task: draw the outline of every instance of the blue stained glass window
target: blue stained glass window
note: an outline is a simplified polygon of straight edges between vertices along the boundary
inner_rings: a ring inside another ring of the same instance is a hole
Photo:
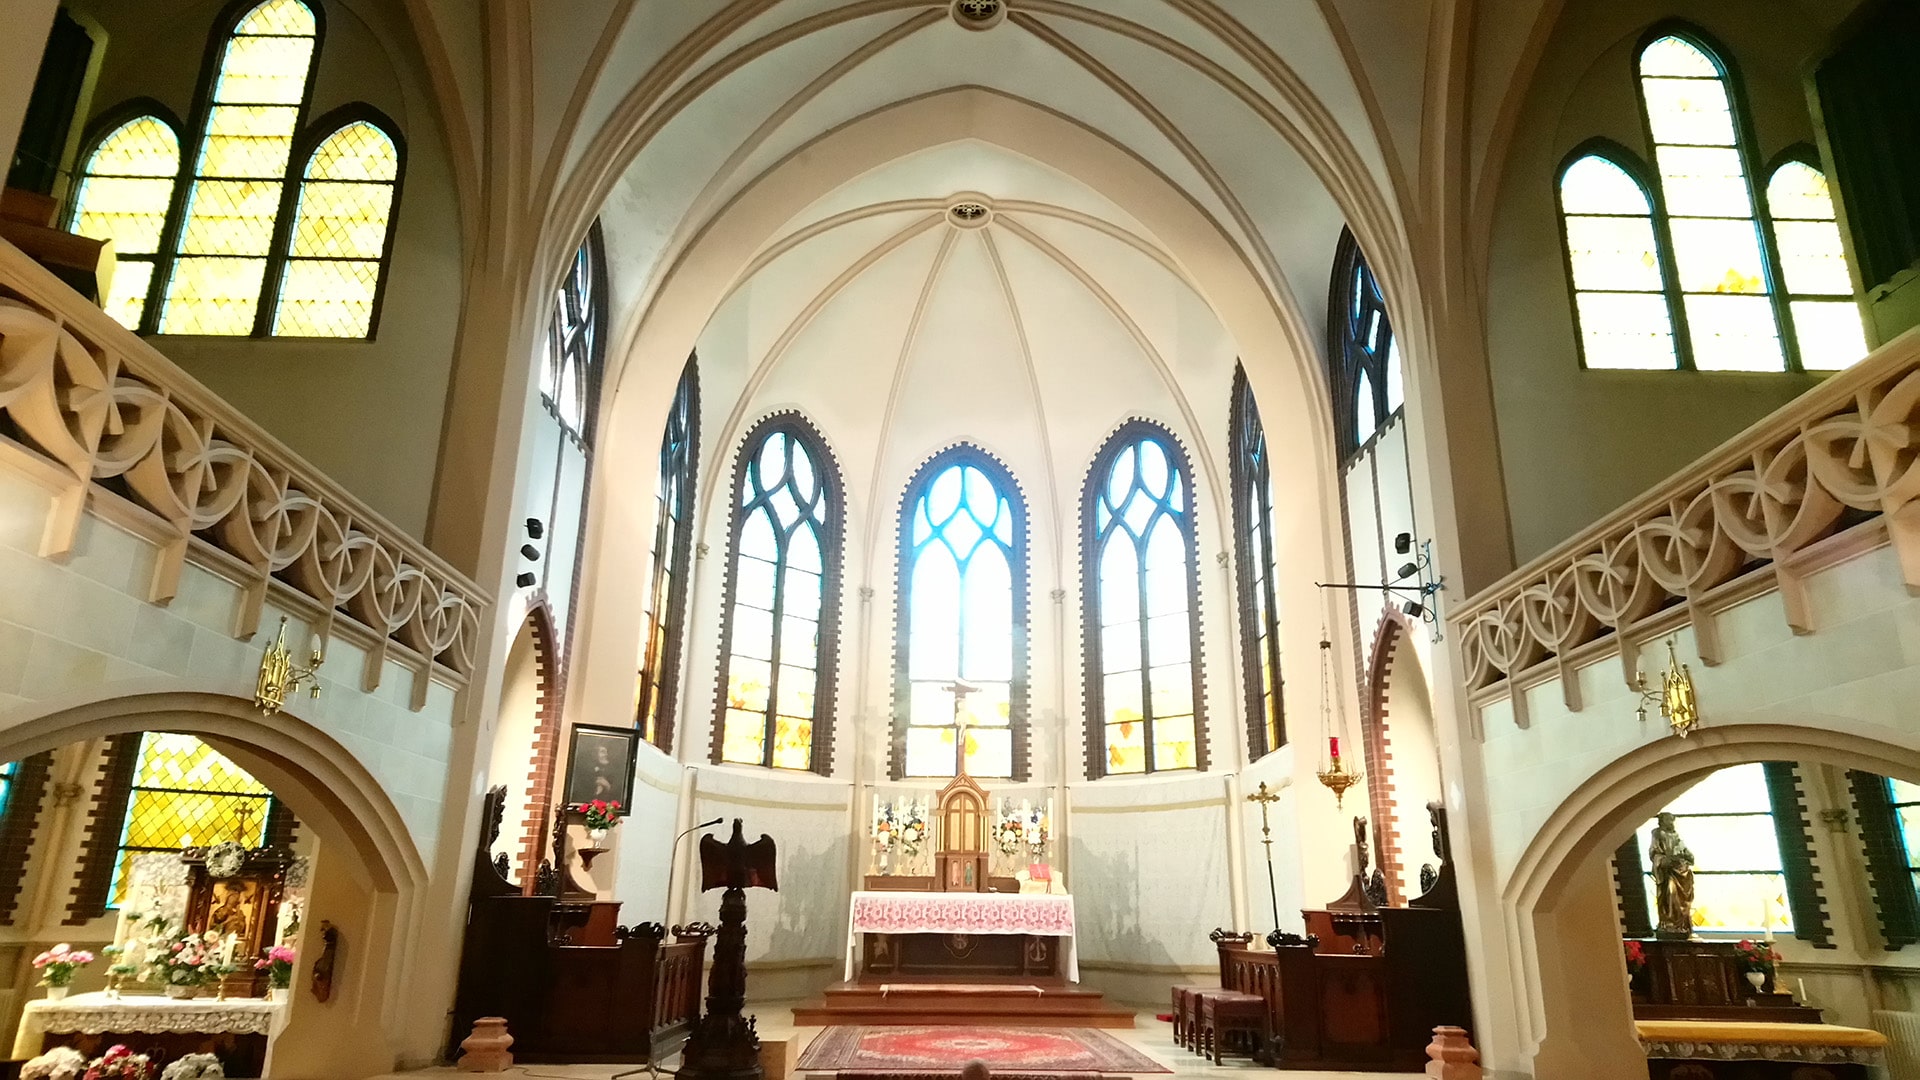
[[[1170,435],[1155,425],[1134,421],[1117,433],[1096,460],[1087,495],[1088,567],[1091,677],[1088,694],[1090,737],[1100,748],[1100,774],[1140,773],[1200,767],[1201,699],[1197,663],[1196,557],[1189,472],[1184,455]]]
[[[1889,777],[1887,781],[1890,801],[1895,813],[1909,873],[1915,883],[1916,893],[1920,893],[1920,786]]]
[[[953,776],[961,764],[961,729],[965,729],[964,767],[971,776],[1014,777],[1019,714],[1023,708],[1025,615],[1024,510],[1010,476],[982,452],[963,446],[935,458],[909,486],[902,532],[903,685],[896,701],[905,713],[903,774],[911,776]]]
[[[0,763],[0,817],[4,817],[9,805],[12,785],[18,766],[18,762]]]

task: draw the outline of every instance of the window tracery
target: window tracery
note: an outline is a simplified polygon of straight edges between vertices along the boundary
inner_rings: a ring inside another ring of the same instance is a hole
[[[765,419],[746,436],[735,471],[730,560],[724,616],[713,761],[829,773],[837,651],[837,594],[841,553],[841,484],[837,467],[818,432],[796,414],[784,412]]]
[[[899,530],[900,614],[896,621],[896,776],[954,776],[964,753],[967,773],[974,776],[1021,778],[1025,771],[1027,621],[1026,508],[1012,477],[999,463],[975,446],[961,445],[942,452],[924,465],[906,487]],[[970,688],[958,707],[964,711],[965,747],[960,745],[961,722],[950,687],[958,683]]]
[[[540,388],[543,401],[567,432],[583,443],[591,443],[591,424],[597,404],[600,356],[595,344],[599,332],[600,282],[600,234],[597,220],[585,241],[580,245],[557,292],[546,337]]]
[[[1250,759],[1256,759],[1286,743],[1280,660],[1279,615],[1277,596],[1277,561],[1274,545],[1274,517],[1268,449],[1259,411],[1243,367],[1236,365],[1231,418],[1233,504],[1237,574]]]
[[[699,446],[698,438],[699,402],[697,358],[688,358],[670,410],[661,445],[659,486],[656,498],[656,526],[652,551],[653,569],[645,613],[645,649],[640,666],[636,709],[643,738],[671,754],[692,545],[690,516],[694,503]]]
[[[1086,694],[1090,777],[1205,767],[1204,716],[1199,647],[1197,556],[1193,517],[1191,470],[1184,451],[1165,428],[1137,419],[1122,426],[1095,457],[1082,501],[1084,622],[1086,634]]]
[[[1335,253],[1333,287],[1330,299],[1329,348],[1336,426],[1344,459],[1369,443],[1378,430],[1402,412],[1404,405],[1404,384],[1396,340],[1381,289],[1351,232],[1344,229]]]

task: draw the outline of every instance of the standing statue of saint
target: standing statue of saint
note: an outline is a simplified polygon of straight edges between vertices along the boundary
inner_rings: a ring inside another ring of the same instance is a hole
[[[1692,908],[1694,897],[1694,856],[1676,831],[1673,813],[1662,812],[1658,817],[1648,854],[1648,859],[1656,891],[1657,937],[1684,940],[1692,936]]]

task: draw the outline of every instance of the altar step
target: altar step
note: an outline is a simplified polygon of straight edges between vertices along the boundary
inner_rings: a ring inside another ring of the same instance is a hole
[[[1133,1028],[1135,1011],[1107,1003],[1100,992],[1059,983],[978,982],[924,979],[882,983],[878,981],[837,983],[826,988],[822,998],[794,1007],[795,1026],[867,1025],[872,1026],[937,1025],[947,1024],[1049,1027]]]

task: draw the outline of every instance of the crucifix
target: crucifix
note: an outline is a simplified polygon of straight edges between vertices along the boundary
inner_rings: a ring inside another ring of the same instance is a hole
[[[966,744],[967,714],[965,708],[965,700],[969,695],[978,692],[980,688],[967,684],[957,678],[953,682],[940,688],[944,692],[952,694],[954,699],[953,710],[958,759],[957,775],[966,775]]]
[[[1263,838],[1269,882],[1270,899],[1275,928],[1279,926],[1276,891],[1272,859],[1271,834],[1268,812],[1269,806],[1280,799],[1279,792],[1269,790],[1267,783],[1262,780],[1256,793],[1247,796],[1247,801],[1257,803],[1260,808]]]

